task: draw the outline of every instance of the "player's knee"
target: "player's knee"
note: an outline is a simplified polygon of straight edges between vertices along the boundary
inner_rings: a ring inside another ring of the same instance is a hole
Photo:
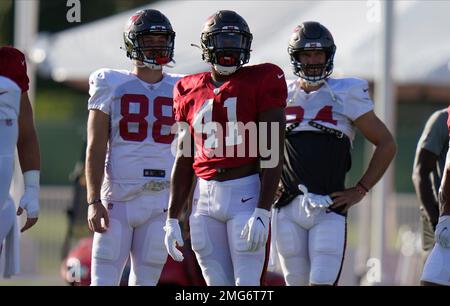
[[[106,264],[101,262],[96,262],[94,261],[92,265],[91,282],[91,286],[117,286],[119,283],[121,274],[118,268],[110,264]]]
[[[232,275],[227,275],[223,268],[221,264],[214,260],[211,259],[207,260],[202,260],[198,262],[202,270],[203,276],[208,286],[232,286],[234,283]]]
[[[250,273],[246,275],[241,275],[237,277],[236,278],[235,282],[236,286],[258,286],[262,285],[260,283],[261,274],[256,276],[251,273]]]
[[[296,273],[296,271],[289,271],[285,276],[285,281],[287,286],[304,286],[308,285],[309,281],[309,273]]]
[[[156,286],[157,283],[160,277],[163,267],[163,265],[149,265],[141,266],[143,265],[139,266],[136,266],[135,277],[129,281],[129,285],[132,286]]]
[[[308,259],[304,258],[297,257],[293,257],[287,258],[281,257],[281,265],[285,279],[286,285],[291,286],[305,286],[309,284],[310,265]]]
[[[337,280],[340,269],[341,263],[340,259],[332,256],[328,256],[325,258],[320,258],[322,259],[312,265],[311,269],[310,282],[311,284],[322,285],[333,285]]]

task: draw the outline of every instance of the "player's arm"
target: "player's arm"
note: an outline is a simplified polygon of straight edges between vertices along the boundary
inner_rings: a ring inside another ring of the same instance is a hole
[[[265,158],[260,157],[261,171],[261,185],[258,204],[253,213],[241,232],[240,238],[247,240],[247,246],[249,251],[256,251],[265,246],[269,235],[270,212],[270,208],[273,202],[280,179],[282,170],[284,146],[285,128],[285,114],[284,107],[280,108],[273,108],[258,115],[258,119],[259,123],[267,123],[267,129],[264,135],[259,136],[266,137],[268,149],[271,155]],[[278,131],[272,139],[272,129],[277,129]],[[264,130],[260,130],[259,133],[264,133]]]
[[[266,168],[261,167],[261,188],[258,205],[258,208],[269,210],[273,202],[281,176],[284,154],[285,126],[286,126],[285,113],[284,108],[274,108],[259,114],[258,122],[266,122],[268,127],[266,135],[269,151],[276,153],[264,159],[274,159],[274,166]],[[271,139],[272,132],[272,128],[278,126],[278,132],[276,139]]]
[[[437,162],[438,156],[432,152],[424,148],[421,148],[415,159],[413,168],[413,172],[412,179],[415,190],[418,196],[420,201],[425,209],[426,214],[428,218],[434,229],[438,221],[439,215],[439,210],[437,200],[433,192],[433,184],[430,175],[435,167]]]
[[[182,261],[184,258],[181,252],[176,247],[177,245],[181,247],[184,245],[178,220],[181,212],[187,202],[188,197],[192,197],[192,193],[195,186],[194,172],[192,166],[194,161],[192,136],[186,123],[184,122],[179,122],[178,125],[177,151],[171,175],[170,194],[167,220],[164,229],[166,233],[164,241],[168,254],[176,261]]]
[[[20,164],[23,172],[34,170],[40,170],[40,152],[37,135],[34,123],[33,113],[30,101],[27,92],[23,92],[21,96],[19,120],[19,133],[17,145]]]
[[[17,215],[22,215],[24,208],[27,212],[27,220],[21,231],[22,232],[33,226],[38,221],[39,207],[39,189],[40,167],[40,152],[38,140],[34,122],[32,107],[27,93],[25,90],[21,95],[19,121],[19,131],[17,145],[19,160],[24,177],[25,192],[20,201],[19,207],[17,211]]]
[[[101,111],[96,109],[90,109],[89,114],[87,128],[87,141],[85,169],[86,173],[87,202],[90,203],[88,210],[88,222],[89,228],[93,231],[102,233],[105,232],[109,224],[108,214],[105,208],[101,203],[100,198],[100,193],[103,177],[109,131],[109,116]],[[105,228],[101,223],[102,217],[105,222]]]
[[[450,215],[450,159],[449,157],[450,153],[448,153],[443,176],[440,187],[439,194],[440,209],[441,213],[440,214],[441,216],[446,215]]]
[[[334,208],[342,206],[346,206],[343,211],[347,211],[352,206],[359,202],[364,196],[366,192],[370,189],[379,181],[393,159],[396,152],[396,144],[391,134],[383,122],[377,117],[373,111],[369,111],[358,118],[354,122],[355,126],[359,129],[365,138],[375,145],[375,149],[367,169],[357,185],[353,188],[338,192],[335,192],[331,194],[334,203],[332,207]]]
[[[170,193],[168,213],[168,218],[172,218],[177,219],[186,201],[192,193],[195,187],[194,172],[192,165],[193,165],[194,159],[191,148],[186,148],[186,145],[193,144],[192,136],[188,128],[179,124],[179,132],[177,140],[177,153],[171,175]]]
[[[443,177],[441,183],[439,192],[440,212],[440,216],[438,222],[436,226],[435,235],[435,241],[441,246],[446,248],[450,248],[450,150],[447,154],[446,162]]]

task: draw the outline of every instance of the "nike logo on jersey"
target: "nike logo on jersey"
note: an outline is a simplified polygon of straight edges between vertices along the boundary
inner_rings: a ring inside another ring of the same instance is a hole
[[[6,91],[2,92],[0,92],[0,95],[2,95],[8,92]]]
[[[368,88],[362,90],[365,92],[366,92],[370,89]]]
[[[25,65],[25,61],[23,61],[21,63],[23,67]]]
[[[258,217],[257,220],[259,220],[262,224],[264,227],[265,229],[265,225],[260,217]]]
[[[254,198],[252,197],[246,199],[242,198],[241,197],[241,202],[244,203]]]
[[[165,208],[163,209],[163,213],[166,213],[168,210],[169,209]]]
[[[281,74],[276,76],[278,77],[276,78],[280,79],[285,75],[283,74]]]

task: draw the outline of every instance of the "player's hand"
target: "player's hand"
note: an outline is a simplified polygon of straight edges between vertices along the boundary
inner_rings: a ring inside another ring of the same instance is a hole
[[[271,214],[269,210],[259,208],[255,208],[255,209],[252,215],[249,219],[241,233],[241,238],[247,240],[248,251],[257,251],[266,244],[268,238],[270,218]]]
[[[333,205],[330,206],[331,209],[335,209],[339,208],[343,213],[346,213],[351,207],[359,202],[364,198],[365,194],[364,194],[359,191],[358,191],[357,187],[353,187],[342,191],[331,193],[330,196],[333,200]]]
[[[39,209],[39,188],[40,190],[39,182],[39,178],[40,172],[37,170],[26,171],[23,175],[24,177],[24,193],[20,201],[18,209],[16,214],[19,216],[23,214],[24,209],[27,213],[27,220],[24,226],[22,227],[21,232],[23,232],[32,227],[38,221]]]
[[[439,221],[436,227],[435,234],[435,239],[438,244],[445,248],[450,248],[450,215],[444,215],[439,218]]]
[[[176,245],[182,247],[184,244],[181,233],[180,227],[177,219],[173,218],[168,218],[164,227],[164,231],[166,232],[164,242],[168,253],[174,260],[179,262],[183,261],[184,257],[181,251],[177,249]]]
[[[109,218],[107,210],[102,204],[101,202],[97,202],[99,203],[92,204],[88,206],[88,225],[90,230],[94,232],[102,233],[106,232],[109,226]],[[104,220],[104,224],[102,224],[102,219]]]

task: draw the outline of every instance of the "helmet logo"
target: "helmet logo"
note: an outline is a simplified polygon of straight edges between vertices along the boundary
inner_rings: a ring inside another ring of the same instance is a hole
[[[150,29],[153,30],[166,30],[166,27],[161,25],[156,25],[158,26],[151,26]]]
[[[222,30],[239,30],[239,27],[235,26],[224,26],[223,25]]]
[[[138,13],[130,17],[127,27],[127,28],[129,31],[132,26],[136,21],[142,14],[142,12],[138,12]]]
[[[320,42],[309,42],[305,44],[305,48],[321,48],[322,46]]]

